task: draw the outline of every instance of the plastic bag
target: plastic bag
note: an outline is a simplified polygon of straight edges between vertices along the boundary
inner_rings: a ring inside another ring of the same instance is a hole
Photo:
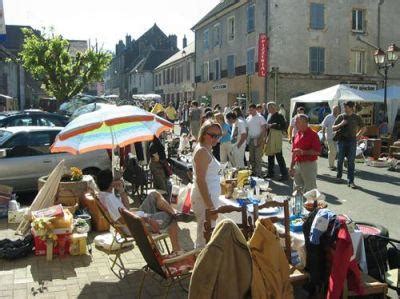
[[[180,189],[178,196],[178,198],[176,208],[178,211],[179,212],[187,214],[189,214],[191,209],[191,194],[192,184],[188,184],[188,185]]]
[[[111,233],[107,233],[105,234],[99,235],[95,237],[94,242],[96,246],[102,248],[106,250],[111,250],[111,251],[120,249],[120,244],[116,243],[118,242],[113,242],[113,234]],[[133,240],[130,242],[124,242],[122,246],[123,247],[128,247],[133,246]],[[121,239],[117,241],[122,241],[123,238],[119,236],[116,237]]]

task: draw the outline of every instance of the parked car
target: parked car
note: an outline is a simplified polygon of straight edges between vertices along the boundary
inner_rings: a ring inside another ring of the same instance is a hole
[[[111,168],[111,163],[110,158],[106,150],[100,150],[78,155],[73,155],[66,153],[50,153],[50,146],[54,142],[56,135],[63,129],[60,127],[27,126],[23,127],[10,127],[0,129],[0,184],[12,186],[16,192],[37,190],[37,184],[38,178],[49,174],[62,159],[64,159],[68,168],[74,166],[82,169],[85,174],[96,174],[98,171]]]
[[[54,113],[50,113],[38,110],[27,110],[23,111],[18,111],[2,113],[2,115],[0,118],[0,127],[26,126],[44,126],[63,127],[67,125],[69,121],[68,117],[60,115]]]
[[[108,109],[116,107],[117,106],[109,104],[101,103],[93,103],[86,105],[82,106],[74,111],[74,112],[71,116],[71,120],[72,120],[79,116],[87,113],[96,111],[104,109]]]

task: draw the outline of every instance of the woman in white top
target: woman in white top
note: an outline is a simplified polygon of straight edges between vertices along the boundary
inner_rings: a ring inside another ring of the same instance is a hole
[[[199,132],[198,143],[193,152],[193,188],[191,192],[191,196],[192,208],[196,216],[197,222],[197,227],[196,248],[201,248],[205,246],[205,241],[203,233],[204,229],[205,213],[206,209],[213,209],[218,208],[219,204],[220,188],[220,164],[212,154],[212,147],[216,145],[221,137],[222,133],[222,129],[218,123],[209,120],[203,124]],[[216,220],[217,216],[212,220]]]

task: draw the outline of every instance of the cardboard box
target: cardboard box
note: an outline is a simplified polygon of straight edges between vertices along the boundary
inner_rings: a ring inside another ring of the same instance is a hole
[[[71,238],[71,234],[57,234],[57,240],[55,241],[55,245],[53,248],[53,254],[55,255],[59,255],[61,247],[64,251],[64,255],[68,255],[70,251]],[[35,255],[38,256],[45,256],[47,251],[47,246],[46,241],[42,240],[39,236],[35,235],[34,229],[33,231],[32,229],[32,233],[34,237]]]
[[[13,211],[9,210],[8,213],[8,223],[13,224],[18,224],[22,222],[24,218],[25,214],[28,210],[28,208],[23,208]]]

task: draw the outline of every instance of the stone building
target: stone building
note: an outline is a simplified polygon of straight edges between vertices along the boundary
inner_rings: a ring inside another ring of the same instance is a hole
[[[205,97],[211,98],[213,104],[231,104],[238,99],[246,98],[256,103],[274,99],[278,104],[283,103],[288,107],[290,98],[337,84],[343,83],[365,89],[381,87],[383,78],[379,73],[373,59],[374,46],[386,49],[390,42],[400,42],[400,33],[397,29],[400,24],[400,6],[396,0],[375,1],[345,0],[328,1],[324,0],[224,0],[217,5],[193,27],[196,39],[196,98],[201,99]],[[395,83],[400,79],[400,65],[389,73]],[[266,51],[259,57],[260,35],[265,34],[263,40]],[[265,77],[260,76],[260,60],[266,68]]]
[[[6,25],[6,35],[5,40],[0,43],[0,93],[18,99],[18,102],[20,109],[28,108],[35,105],[38,101],[40,96],[45,95],[41,89],[41,83],[33,79],[28,72],[26,72],[20,64],[13,62],[22,48],[24,37],[22,30],[24,28],[32,30],[39,35],[41,31],[34,30],[31,26],[11,25]],[[13,61],[8,61],[9,58]]]
[[[134,94],[140,93],[141,90],[145,92],[150,92],[150,86],[153,86],[152,75],[147,74],[153,71],[155,67],[178,51],[177,44],[177,39],[176,35],[171,35],[167,36],[156,24],[152,27],[136,40],[132,39],[130,35],[126,35],[125,44],[121,39],[117,44],[114,56],[108,70],[105,75],[105,88],[106,94],[116,94],[123,98],[129,98]],[[140,80],[146,80],[146,83],[140,83]]]
[[[185,102],[194,99],[194,79],[195,75],[194,72],[195,54],[194,49],[195,47],[194,42],[186,46],[186,38],[184,38],[183,49],[159,65],[154,71],[154,86],[155,92],[161,95],[164,102],[172,101],[177,107],[181,101]]]

